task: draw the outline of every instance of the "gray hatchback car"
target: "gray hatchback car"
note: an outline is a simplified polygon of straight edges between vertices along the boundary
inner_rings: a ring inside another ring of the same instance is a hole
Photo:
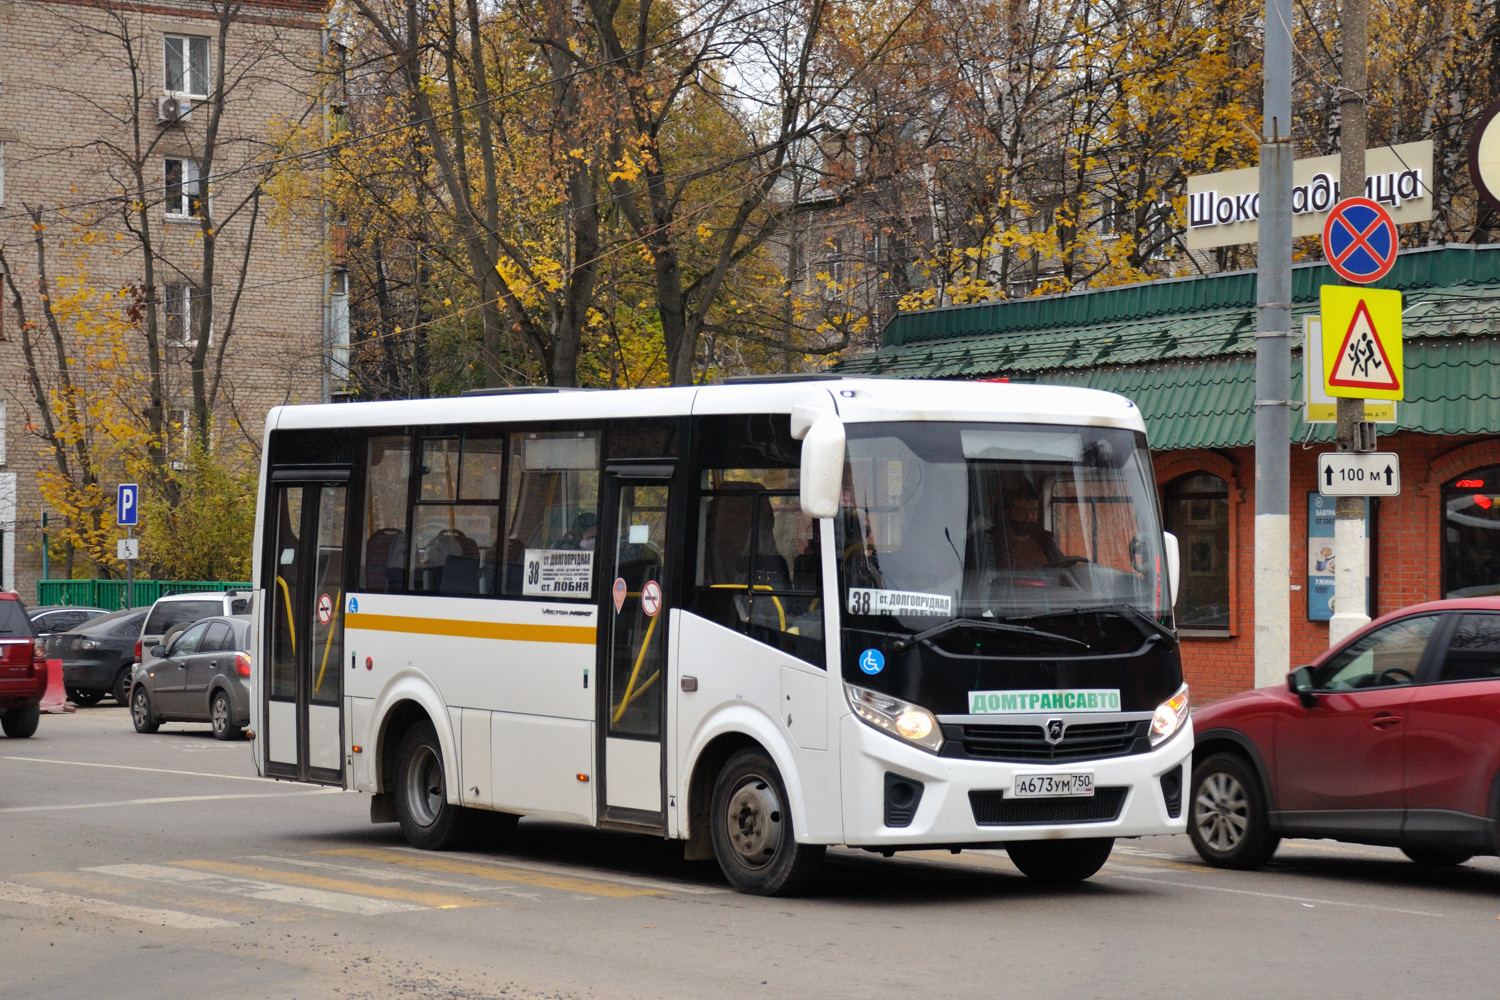
[[[134,728],[141,733],[155,733],[163,721],[210,722],[215,738],[225,740],[239,738],[249,721],[250,656],[248,650],[249,616],[215,616],[198,621],[176,635],[167,646],[158,644],[151,651],[153,657],[137,669],[129,699]]]

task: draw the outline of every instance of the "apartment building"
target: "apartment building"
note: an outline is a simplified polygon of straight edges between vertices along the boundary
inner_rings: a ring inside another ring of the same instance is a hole
[[[329,228],[316,199],[292,200],[277,175],[287,165],[282,140],[295,129],[318,129],[328,100],[326,0],[158,0],[147,4],[105,0],[0,0],[0,249],[0,436],[0,585],[32,601],[43,570],[43,504],[38,475],[57,462],[46,435],[57,432],[64,374],[97,411],[71,418],[97,435],[122,414],[163,431],[168,459],[179,460],[196,413],[207,413],[215,450],[259,443],[266,411],[276,403],[322,401],[339,388],[330,360],[347,340],[342,274],[331,265]],[[100,468],[99,481],[111,498],[119,469]]]

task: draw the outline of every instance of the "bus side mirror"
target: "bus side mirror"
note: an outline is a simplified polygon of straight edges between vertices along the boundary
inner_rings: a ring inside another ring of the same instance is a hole
[[[800,474],[800,502],[803,513],[812,518],[834,517],[838,512],[842,489],[845,443],[844,423],[834,414],[825,412],[818,415],[807,428],[802,439]]]
[[[1165,556],[1167,567],[1169,590],[1169,604],[1175,607],[1180,570],[1180,555],[1178,539],[1175,535],[1169,532],[1163,532]]]
[[[1314,692],[1313,674],[1311,665],[1305,665],[1297,668],[1290,673],[1287,681],[1289,690],[1298,697],[1303,707],[1311,708],[1317,702]]]

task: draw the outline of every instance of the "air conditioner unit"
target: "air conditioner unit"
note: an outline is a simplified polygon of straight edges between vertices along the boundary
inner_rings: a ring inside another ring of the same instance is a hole
[[[191,113],[191,105],[187,100],[174,96],[163,96],[158,99],[157,106],[157,122],[164,124],[174,124],[188,119]]]

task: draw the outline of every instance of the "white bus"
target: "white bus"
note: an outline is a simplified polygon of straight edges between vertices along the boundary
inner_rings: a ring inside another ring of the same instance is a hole
[[[412,845],[440,850],[509,831],[521,815],[683,839],[688,858],[716,858],[733,887],[762,895],[804,888],[829,844],[874,850],[1003,848],[1026,875],[1052,881],[1086,879],[1104,864],[1115,838],[1183,832],[1185,770],[1193,743],[1171,606],[1177,541],[1163,532],[1141,414],[1127,399],[1103,392],[1012,384],[809,378],[689,388],[625,391],[503,391],[443,399],[279,407],[268,415],[257,517],[252,730],[261,775],[370,792],[372,821],[397,821]]]

